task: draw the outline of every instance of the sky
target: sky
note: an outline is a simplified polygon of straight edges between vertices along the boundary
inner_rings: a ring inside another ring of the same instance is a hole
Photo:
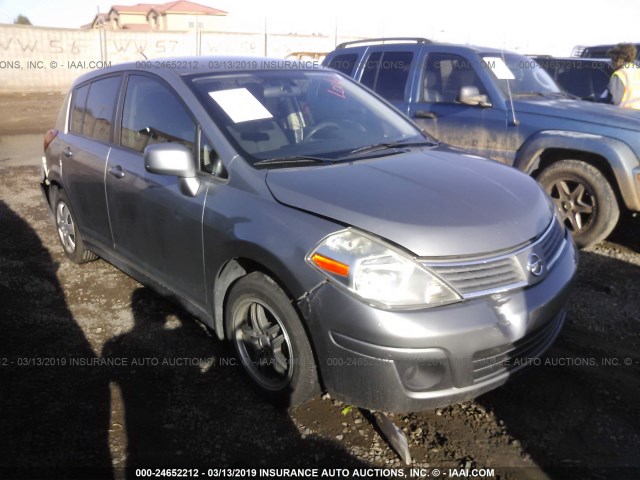
[[[636,21],[640,16],[640,2],[629,0],[537,0],[533,2],[494,0],[466,0],[444,1],[420,0],[396,0],[386,3],[357,0],[324,0],[316,2],[305,2],[301,0],[199,0],[198,3],[229,12],[229,21],[241,31],[264,31],[265,25],[270,33],[322,34],[332,37],[336,34],[369,37],[412,36],[426,37],[436,41],[472,44],[518,51],[523,53],[568,56],[576,45],[590,45],[602,43],[640,42]],[[91,22],[97,11],[108,12],[112,4],[134,4],[140,2],[129,0],[60,0],[53,2],[38,0],[0,0],[0,23],[11,23],[20,14],[27,16],[34,25],[67,28],[75,28]],[[153,0],[144,0],[139,3],[153,3]]]

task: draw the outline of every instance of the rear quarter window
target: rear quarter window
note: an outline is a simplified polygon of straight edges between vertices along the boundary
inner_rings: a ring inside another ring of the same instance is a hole
[[[349,54],[338,55],[332,59],[329,63],[329,67],[339,71],[347,75],[352,76],[356,63],[358,59],[358,54],[353,53]]]
[[[413,58],[413,52],[399,51],[393,51],[389,52],[375,52],[368,58],[362,78],[362,83],[372,89],[377,93],[388,100],[403,100],[411,65]]]
[[[70,118],[69,131],[76,133],[82,133],[82,128],[86,102],[89,89],[89,84],[87,84],[75,89],[72,95],[70,114]]]

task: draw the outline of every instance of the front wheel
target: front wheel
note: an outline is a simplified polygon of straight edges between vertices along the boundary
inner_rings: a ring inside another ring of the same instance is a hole
[[[537,179],[554,201],[566,226],[569,228],[576,243],[581,248],[591,246],[606,238],[616,226],[620,213],[616,196],[610,184],[600,171],[590,164],[577,160],[563,160],[555,163],[543,171]]]
[[[228,331],[238,356],[253,385],[271,402],[285,407],[298,405],[308,400],[320,392],[317,371],[311,347],[305,330],[291,300],[271,278],[260,272],[254,272],[240,279],[230,291],[225,310],[225,319]]]

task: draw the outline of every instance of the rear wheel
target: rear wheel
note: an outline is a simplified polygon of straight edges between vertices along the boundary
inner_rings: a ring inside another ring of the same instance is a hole
[[[85,248],[84,242],[80,234],[76,218],[71,208],[68,198],[63,190],[53,187],[51,196],[58,236],[63,247],[65,253],[69,259],[78,264],[89,262],[98,258],[96,254]]]
[[[563,221],[570,230],[577,245],[582,248],[596,244],[607,237],[612,231],[617,223],[620,213],[616,196],[610,184],[598,169],[591,165],[579,160],[562,160],[552,165],[543,171],[537,179],[554,201],[560,212]]]
[[[289,298],[271,278],[260,272],[254,272],[240,279],[232,288],[229,294],[225,312],[226,325],[237,354],[253,385],[270,401],[280,406],[293,406],[303,403],[320,392],[316,366],[309,341],[298,314]]]

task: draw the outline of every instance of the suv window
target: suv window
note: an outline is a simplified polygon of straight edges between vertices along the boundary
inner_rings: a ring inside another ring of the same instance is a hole
[[[339,55],[332,59],[328,66],[345,74],[351,76],[353,72],[356,62],[358,58],[358,54],[342,54],[344,55]]]
[[[167,86],[160,82],[147,76],[137,75],[131,75],[128,80],[123,109],[121,136],[121,145],[142,152],[147,145],[174,141],[182,143],[193,151],[196,138],[196,124],[186,109]]]
[[[70,113],[70,123],[69,130],[76,133],[82,133],[83,118],[85,110],[85,106],[89,89],[89,84],[86,84],[76,89],[72,97],[72,101]]]
[[[483,95],[487,94],[486,90],[476,72],[467,60],[462,57],[455,55],[443,53],[432,53],[428,55],[425,65],[422,83],[422,100],[426,102],[445,103],[455,103],[458,99],[461,87],[466,86],[472,86],[478,88],[479,94]]]
[[[101,141],[108,142],[111,138],[111,129],[121,81],[120,75],[93,81],[90,86],[82,123],[82,134],[96,139]]]
[[[403,100],[411,64],[413,57],[413,52],[395,52],[375,52],[371,54],[366,64],[362,79],[362,83],[372,89],[383,97],[389,100]]]

